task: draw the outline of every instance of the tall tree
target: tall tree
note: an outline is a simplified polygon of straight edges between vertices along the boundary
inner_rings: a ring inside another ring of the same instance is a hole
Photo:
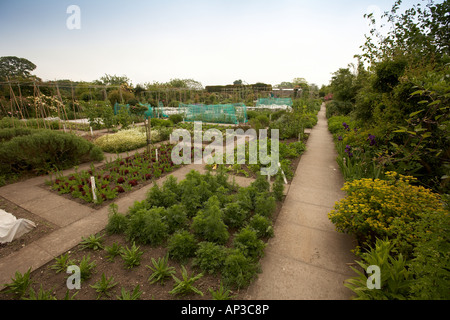
[[[30,61],[24,58],[20,58],[15,56],[5,56],[0,58],[0,78],[1,80],[22,78],[28,78],[32,76],[30,72],[36,69],[36,65]]]

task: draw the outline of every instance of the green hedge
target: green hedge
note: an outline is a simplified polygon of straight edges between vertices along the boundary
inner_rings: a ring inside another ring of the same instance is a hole
[[[36,130],[32,134],[23,136],[17,136],[6,142],[0,144],[0,170],[1,174],[6,174],[28,172],[33,172],[38,174],[45,173],[56,168],[62,170],[87,161],[98,161],[103,160],[103,154],[101,150],[93,144],[82,138],[72,134],[57,131],[45,130]]]

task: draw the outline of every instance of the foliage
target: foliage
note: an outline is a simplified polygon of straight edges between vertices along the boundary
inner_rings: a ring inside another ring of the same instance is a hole
[[[152,208],[154,209],[147,210],[143,209],[130,216],[128,226],[125,232],[129,240],[133,241],[137,241],[144,244],[159,245],[167,238],[168,234],[168,228],[167,224],[163,219],[162,211],[165,209],[161,208]]]
[[[152,273],[148,279],[148,281],[152,284],[158,282],[162,285],[163,285],[165,280],[169,278],[175,274],[175,268],[168,265],[168,260],[169,258],[167,254],[166,256],[162,258],[158,258],[158,261],[153,258],[151,258],[151,259],[153,266],[147,266],[151,271],[152,269]]]
[[[272,224],[272,222],[266,217],[262,216],[258,214],[256,214],[250,219],[249,223],[249,227],[250,227],[255,231],[258,238],[269,238],[274,236],[274,230]]]
[[[90,255],[86,255],[88,256],[83,256],[81,260],[79,261],[80,275],[80,279],[83,281],[89,279],[92,275],[93,272],[96,267],[96,265],[95,261],[91,261]]]
[[[107,254],[106,257],[108,261],[113,262],[115,258],[115,257],[120,255],[122,251],[122,246],[115,242],[110,246],[105,246],[104,250],[108,253]]]
[[[23,274],[17,271],[15,273],[15,278],[11,278],[12,282],[5,284],[5,292],[8,293],[13,293],[16,297],[21,298],[26,294],[33,281],[31,279],[31,268],[30,268]]]
[[[89,285],[98,293],[97,300],[101,298],[104,295],[108,296],[110,295],[109,291],[119,283],[115,282],[114,281],[114,277],[110,276],[112,277],[107,278],[103,272],[100,279],[93,285]]]
[[[88,249],[96,250],[103,249],[103,239],[104,235],[100,235],[99,233],[97,234],[92,234],[87,237],[88,238],[82,237],[82,240],[79,245],[81,250]]]
[[[259,265],[250,258],[245,256],[240,250],[234,249],[225,259],[223,267],[221,271],[223,281],[225,285],[238,289],[243,288],[249,285],[256,275],[259,270]]]
[[[108,223],[105,228],[106,233],[109,234],[118,234],[122,233],[126,230],[127,226],[127,219],[125,215],[120,214],[117,210],[118,207],[117,204],[111,204],[108,209],[109,213],[108,218]]]
[[[220,208],[219,202],[217,196],[212,196],[208,201],[209,205],[204,209],[199,211],[192,221],[192,228],[195,234],[199,236],[204,240],[218,243],[223,245],[228,240],[229,236],[226,225],[223,221],[223,212]]]
[[[136,266],[140,265],[141,256],[143,255],[143,251],[138,250],[141,247],[137,247],[133,241],[133,245],[129,249],[127,245],[126,247],[122,249],[120,254],[124,262],[125,268],[130,269]]]
[[[168,293],[175,295],[181,295],[183,296],[192,293],[198,294],[202,296],[204,294],[193,285],[196,281],[203,277],[202,273],[195,275],[189,276],[189,275],[185,267],[183,265],[181,266],[182,270],[182,280],[173,275],[172,276],[176,283],[175,282],[173,289]]]
[[[107,134],[100,137],[93,142],[105,152],[114,153],[119,153],[123,152],[137,149],[145,146],[147,142],[147,137],[145,131],[141,128],[131,128],[133,129],[121,130],[117,133],[111,134]],[[152,132],[152,139],[155,139],[157,136],[157,131]]]
[[[197,249],[197,241],[194,236],[187,230],[177,232],[170,237],[168,241],[168,251],[169,257],[175,260],[183,262],[190,258],[194,256]]]
[[[242,208],[239,203],[235,202],[231,202],[226,204],[223,210],[224,214],[224,218],[223,219],[226,225],[233,228],[237,228],[241,227],[247,218],[248,216],[248,211]]]
[[[227,255],[227,251],[225,247],[212,242],[200,242],[194,258],[192,264],[200,269],[204,272],[211,274],[215,274],[219,272],[223,265]]]
[[[231,300],[235,297],[232,295],[231,296],[231,291],[223,286],[223,284],[221,281],[219,288],[216,290],[215,291],[210,288],[209,290],[212,296],[212,299],[215,300]]]
[[[46,173],[54,168],[65,169],[89,160],[99,161],[103,160],[103,155],[100,150],[91,143],[84,139],[75,135],[67,133],[47,130],[37,130],[34,134],[23,136],[17,136],[10,140],[1,144],[0,153],[1,170],[4,172],[13,172],[20,173],[25,172]]]
[[[338,202],[333,210],[328,215],[338,231],[354,235],[362,247],[372,246],[377,238],[395,239],[395,252],[402,253],[406,257],[410,256],[415,243],[420,240],[414,232],[414,222],[419,220],[421,213],[430,210],[438,214],[445,214],[440,196],[421,186],[414,186],[410,184],[415,178],[400,175],[394,172],[386,173],[387,180],[373,179],[364,179],[356,180],[350,183],[345,183],[343,190],[347,193],[346,197]]]
[[[122,286],[120,296],[117,296],[117,299],[120,300],[139,300],[141,295],[142,295],[142,291],[140,290],[140,286],[139,284],[133,289],[134,290],[129,292],[124,288]]]
[[[411,274],[406,267],[406,261],[400,253],[397,258],[393,258],[390,253],[394,245],[388,241],[377,240],[374,248],[370,248],[370,251],[362,254],[362,261],[357,261],[358,265],[365,270],[370,266],[378,266],[380,270],[381,289],[370,289],[367,284],[368,278],[365,274],[353,267],[350,268],[359,275],[346,281],[344,285],[353,291],[356,295],[355,299],[360,300],[405,300],[408,296],[409,288],[411,284]]]
[[[255,198],[255,214],[259,214],[266,217],[271,217],[276,207],[276,202],[275,197],[271,196],[269,192],[263,192],[258,194]]]
[[[55,296],[52,294],[52,290],[44,290],[42,284],[41,285],[39,290],[36,294],[36,291],[32,288],[30,288],[29,293],[29,298],[23,297],[24,300],[57,300]]]
[[[8,79],[16,79],[27,78],[31,77],[30,72],[36,69],[36,65],[30,61],[26,59],[13,56],[4,56],[0,58],[0,80],[4,81]]]
[[[276,201],[282,201],[284,197],[284,180],[280,172],[275,176],[275,180],[272,186],[272,193]]]
[[[256,260],[262,257],[264,253],[265,243],[259,239],[257,234],[255,230],[249,226],[247,226],[240,230],[235,236],[233,240],[233,246],[238,249],[247,257],[251,258],[252,260]]]
[[[51,265],[50,267],[51,269],[56,271],[56,273],[65,272],[66,272],[68,266],[75,264],[74,261],[69,259],[70,257],[69,253],[67,253],[60,255],[61,256],[55,258],[55,264]]]

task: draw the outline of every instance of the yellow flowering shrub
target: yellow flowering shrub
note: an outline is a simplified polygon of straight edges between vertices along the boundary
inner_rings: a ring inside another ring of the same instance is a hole
[[[104,152],[114,153],[119,152],[123,152],[137,149],[145,146],[147,138],[146,137],[146,133],[144,128],[131,128],[133,129],[122,130],[116,133],[112,134],[107,134],[100,137],[93,142],[100,147]],[[152,129],[152,142],[158,141],[158,131]]]
[[[349,234],[354,235],[359,244],[364,248],[374,245],[377,238],[382,239],[393,239],[396,246],[396,251],[405,255],[410,254],[418,237],[414,229],[424,212],[433,212],[437,214],[447,214],[444,208],[439,194],[434,193],[430,190],[420,186],[414,186],[410,184],[416,178],[401,175],[395,172],[387,172],[385,180],[360,179],[345,183],[343,190],[347,193],[346,197],[336,203],[335,209],[328,214],[329,219],[334,223],[338,231]]]

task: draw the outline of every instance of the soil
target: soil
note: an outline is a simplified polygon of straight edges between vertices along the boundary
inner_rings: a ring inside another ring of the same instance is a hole
[[[59,227],[55,225],[42,218],[41,217],[30,212],[2,197],[0,197],[0,208],[13,215],[17,218],[27,219],[34,222],[36,224],[36,228],[25,234],[21,237],[13,241],[8,243],[0,244],[0,258],[7,256],[12,253],[19,250],[25,246],[54,231]]]

